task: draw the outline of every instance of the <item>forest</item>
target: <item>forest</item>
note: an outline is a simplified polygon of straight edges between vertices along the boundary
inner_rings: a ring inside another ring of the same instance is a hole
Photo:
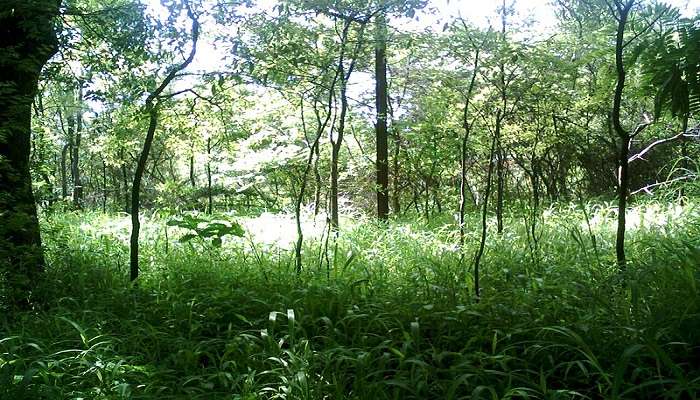
[[[0,399],[456,399],[698,399],[700,385],[700,0],[0,0]]]

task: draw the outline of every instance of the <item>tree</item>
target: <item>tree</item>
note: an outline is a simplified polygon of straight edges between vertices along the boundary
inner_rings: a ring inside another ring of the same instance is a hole
[[[386,37],[387,33],[386,18],[384,12],[379,12],[375,18],[376,27],[375,50],[376,102],[376,111],[377,115],[375,128],[376,136],[376,157],[377,211],[379,220],[387,220],[389,213],[389,171],[388,148],[387,113],[388,109],[387,92],[387,82]]]
[[[0,272],[4,275],[5,283],[9,290],[9,300],[16,304],[26,304],[31,294],[31,289],[44,265],[35,199],[32,191],[31,176],[29,168],[32,102],[37,91],[39,76],[44,65],[57,49],[57,42],[53,18],[58,15],[59,1],[53,0],[4,0],[0,15]]]
[[[615,53],[616,83],[611,117],[615,133],[618,137],[618,161],[619,165],[618,180],[618,215],[616,239],[616,255],[618,265],[622,271],[626,268],[625,241],[627,200],[629,193],[629,159],[631,140],[638,135],[651,124],[650,119],[638,125],[631,133],[622,126],[621,113],[623,95],[627,74],[624,59],[624,50],[638,37],[647,30],[662,16],[666,9],[660,9],[652,22],[647,23],[645,27],[633,37],[625,42],[625,33],[632,9],[637,4],[637,0],[613,0],[613,4],[608,4],[613,16],[617,22]]]
[[[153,142],[158,123],[159,110],[161,97],[168,86],[194,59],[196,52],[200,28],[199,22],[189,3],[185,0],[184,5],[188,17],[191,21],[191,49],[186,59],[171,68],[161,82],[147,97],[143,112],[149,116],[149,124],[142,150],[137,163],[132,186],[131,205],[131,214],[132,230],[130,240],[130,279],[134,282],[139,276],[139,265],[140,199],[141,183]]]

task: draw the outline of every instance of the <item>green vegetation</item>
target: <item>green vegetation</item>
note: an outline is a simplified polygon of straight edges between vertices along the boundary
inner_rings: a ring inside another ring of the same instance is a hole
[[[0,0],[0,400],[107,399],[397,399],[698,399],[700,381],[700,2],[681,0]]]
[[[454,223],[434,221],[428,229],[420,222],[395,223],[387,229],[368,221],[357,221],[340,239],[336,264],[328,278],[324,267],[309,267],[297,278],[291,252],[257,248],[254,241],[227,238],[220,249],[205,243],[177,243],[186,230],[171,230],[169,252],[165,252],[165,219],[154,217],[146,222],[142,276],[137,287],[128,284],[127,218],[90,213],[61,213],[44,216],[47,255],[52,265],[37,292],[43,306],[2,321],[0,348],[0,397],[9,399],[72,398],[110,399],[133,398],[225,399],[288,398],[292,399],[561,398],[693,398],[700,389],[700,371],[697,366],[700,299],[697,292],[700,281],[700,211],[694,203],[683,209],[651,203],[631,209],[629,290],[621,285],[614,258],[614,208],[589,204],[586,213],[579,207],[547,210],[541,230],[539,254],[533,254],[519,217],[507,222],[518,228],[501,239],[489,241],[483,275],[482,301],[476,304],[470,294],[470,277],[459,264]],[[313,260],[319,243],[308,243],[307,256]],[[591,231],[587,231],[584,213],[590,216]]]

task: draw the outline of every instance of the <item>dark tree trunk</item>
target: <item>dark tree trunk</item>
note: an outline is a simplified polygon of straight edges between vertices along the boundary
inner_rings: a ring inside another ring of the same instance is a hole
[[[344,135],[346,118],[348,110],[347,85],[354,68],[361,41],[359,39],[356,45],[355,50],[351,56],[350,65],[346,70],[345,65],[345,57],[348,35],[352,20],[348,19],[344,20],[343,30],[341,36],[341,48],[339,56],[337,69],[340,82],[340,92],[341,108],[336,136],[334,136],[331,129],[331,165],[330,188],[330,229],[337,233],[339,226],[338,191],[339,169],[338,165],[339,161],[339,155]]]
[[[139,157],[135,173],[132,187],[131,204],[131,212],[132,230],[130,240],[130,278],[132,282],[138,278],[139,272],[139,245],[140,223],[139,217],[140,205],[140,191],[141,183],[153,142],[158,120],[158,102],[160,97],[163,92],[180,71],[184,70],[193,60],[196,53],[196,49],[199,36],[199,23],[186,2],[188,16],[192,22],[192,47],[188,57],[180,64],[173,67],[157,88],[150,94],[146,100],[145,110],[149,116],[149,125],[143,147]]]
[[[505,179],[504,153],[501,142],[502,126],[502,119],[498,118],[496,129],[496,167],[497,177],[496,200],[496,208],[497,232],[499,235],[503,233],[504,225],[503,221],[504,203]]]
[[[475,86],[477,74],[479,69],[480,53],[480,48],[475,48],[474,65],[474,69],[467,92],[465,96],[465,104],[462,117],[462,125],[464,132],[461,138],[460,149],[460,181],[459,224],[460,232],[459,230],[460,258],[460,264],[462,263],[464,255],[465,234],[466,224],[465,218],[468,186],[467,177],[467,156],[468,144],[472,126],[469,122],[469,108],[473,91]]]
[[[208,198],[207,214],[211,215],[213,212],[213,197],[212,178],[211,161],[212,153],[212,149],[211,138],[209,137],[206,142],[207,158],[206,170],[207,176],[207,200]]]
[[[65,199],[68,195],[68,190],[67,169],[66,171],[67,165],[67,158],[69,149],[69,145],[67,142],[62,148],[60,164],[61,181],[62,199]]]
[[[400,175],[400,159],[401,139],[400,132],[394,127],[394,148],[393,157],[392,180],[393,192],[392,201],[393,213],[398,216],[401,212],[401,198]]]
[[[627,200],[629,189],[629,147],[631,140],[630,134],[621,126],[621,106],[626,77],[626,72],[624,66],[623,54],[624,48],[624,34],[627,21],[630,12],[635,0],[628,0],[623,4],[617,5],[619,15],[616,39],[616,52],[615,50],[617,79],[612,112],[612,120],[614,129],[619,139],[618,158],[619,167],[618,178],[618,215],[616,241],[616,256],[618,265],[621,270],[626,270],[625,240],[626,228],[626,212]]]
[[[495,148],[497,163],[496,167],[497,171],[496,206],[497,232],[500,235],[503,231],[503,219],[504,199],[505,181],[504,150],[502,144],[502,127],[508,104],[507,87],[505,69],[505,62],[502,57],[499,61],[499,75],[501,95],[501,110],[497,115],[495,131]],[[506,44],[507,22],[507,13],[506,0],[503,0],[501,12],[502,24],[501,38],[503,46]]]
[[[126,164],[122,164],[121,171],[124,188],[124,193],[123,191],[124,199],[124,212],[128,214],[129,214],[131,209],[130,205],[129,184],[127,171]]]
[[[0,275],[4,275],[8,300],[16,305],[27,305],[31,295],[31,290],[43,268],[44,263],[36,205],[33,193],[29,163],[30,151],[32,101],[36,93],[41,69],[56,50],[57,43],[52,20],[58,13],[59,2],[55,0],[6,0],[0,10],[0,246]]]
[[[108,195],[107,180],[107,167],[104,157],[102,160],[102,189],[103,193],[102,200],[102,209],[103,213],[106,213],[107,209],[107,199]]]
[[[189,181],[192,188],[196,188],[195,174],[194,161],[194,155],[193,153],[190,157],[189,162]]]
[[[314,205],[314,216],[317,216],[320,211],[321,199],[321,187],[322,183],[321,176],[319,168],[320,152],[320,146],[316,146],[315,151],[314,166],[313,164],[315,182]]]
[[[295,246],[295,269],[298,275],[302,272],[303,265],[302,258],[302,248],[304,239],[301,221],[301,209],[303,200],[308,182],[308,176],[313,165],[314,156],[318,157],[318,151],[320,139],[330,120],[333,94],[335,90],[335,87],[339,72],[338,71],[331,85],[328,101],[329,108],[326,115],[324,122],[321,122],[321,117],[314,101],[314,109],[317,125],[314,140],[310,147],[308,156],[301,180],[300,188],[295,200],[295,217],[297,236],[297,240]],[[305,137],[307,132],[306,122],[304,112],[303,98],[301,104],[301,118]],[[319,191],[317,186],[315,198],[315,212],[318,212]],[[316,177],[318,186],[320,179],[317,173]]]
[[[77,109],[73,118],[74,123],[72,152],[71,157],[71,169],[73,180],[73,191],[72,195],[73,199],[73,204],[76,209],[80,209],[82,207],[83,197],[83,190],[79,160],[83,124],[82,115],[82,83],[79,83],[77,102]]]
[[[688,150],[687,138],[683,136],[681,144],[681,158],[682,156],[681,166],[684,175],[688,175],[690,171],[690,162]],[[686,112],[683,117],[682,126],[682,130],[683,134],[687,134],[689,119],[689,113]],[[680,200],[680,205],[685,206],[686,201],[685,196],[686,194],[685,189],[685,185],[681,185],[680,194],[679,192]]]
[[[149,112],[149,125],[143,148],[137,164],[132,187],[131,202],[131,212],[132,230],[130,240],[130,277],[131,281],[135,281],[138,277],[139,273],[138,259],[139,253],[139,244],[140,222],[139,216],[140,206],[140,189],[143,176],[157,126],[158,118],[158,109],[149,103],[150,107]]]
[[[385,16],[380,12],[376,18],[376,36],[375,59],[376,89],[376,109],[377,113],[376,132],[376,164],[377,204],[378,218],[384,221],[388,219],[389,211],[389,198],[388,194],[389,178],[388,149],[387,118],[387,71],[386,48],[386,23]]]
[[[475,255],[474,268],[474,288],[475,296],[477,303],[480,299],[480,267],[482,258],[484,254],[486,241],[487,241],[487,222],[488,206],[492,183],[494,156],[496,149],[496,136],[493,138],[489,155],[489,162],[483,199],[481,221],[481,233],[479,246]],[[500,119],[501,110],[497,111],[497,119]]]

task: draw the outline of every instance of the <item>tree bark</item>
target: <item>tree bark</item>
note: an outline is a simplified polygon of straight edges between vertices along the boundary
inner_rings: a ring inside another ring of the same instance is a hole
[[[194,161],[195,163],[194,156],[194,149],[191,151],[193,152],[189,159],[189,179],[190,185],[193,189],[196,188],[195,174]]]
[[[0,14],[0,272],[9,302],[14,305],[25,306],[29,304],[32,289],[43,269],[44,263],[39,226],[29,164],[30,154],[32,101],[36,93],[41,70],[50,57],[56,52],[57,42],[52,19],[58,14],[59,1],[53,0],[9,0],[4,2]]]
[[[69,148],[69,143],[65,143],[62,149],[60,162],[61,184],[61,189],[62,199],[65,199],[68,195],[68,185],[66,165],[67,161],[68,154]]]
[[[362,38],[364,31],[365,23],[361,24],[360,30],[356,44],[350,58],[350,63],[346,70],[345,63],[346,49],[350,27],[353,19],[345,19],[343,23],[343,30],[341,36],[341,47],[338,59],[337,71],[339,72],[341,109],[338,124],[337,132],[335,136],[331,133],[330,137],[331,145],[330,209],[331,213],[329,224],[331,230],[337,233],[339,229],[339,212],[338,205],[339,155],[344,135],[347,112],[348,112],[347,85],[355,66],[358,54],[362,45]]]
[[[495,148],[496,156],[496,169],[497,177],[496,202],[497,234],[501,235],[503,233],[504,225],[503,221],[504,201],[505,178],[505,174],[503,150],[501,141],[502,131],[502,118],[498,117],[495,131],[496,149]]]
[[[211,215],[213,212],[213,203],[212,180],[212,173],[211,166],[212,148],[211,139],[212,138],[208,137],[206,142],[207,158],[206,168],[207,180],[207,197],[208,201],[207,210],[207,214]]]
[[[137,165],[132,186],[131,203],[131,214],[132,230],[130,240],[130,278],[132,282],[138,278],[139,272],[139,244],[140,222],[139,216],[140,206],[140,189],[143,175],[145,170],[158,122],[158,100],[163,92],[180,71],[184,70],[193,60],[196,53],[197,44],[199,36],[199,23],[192,11],[186,2],[188,16],[192,22],[192,47],[188,57],[180,64],[172,68],[157,88],[146,98],[145,110],[149,116],[149,125],[144,143]]]
[[[375,129],[376,133],[376,156],[377,210],[379,220],[387,221],[389,213],[389,198],[388,194],[389,178],[388,149],[387,116],[387,71],[386,48],[386,34],[387,30],[385,17],[383,13],[378,13],[376,17],[375,69],[376,81],[376,102],[377,120]]]
[[[622,271],[626,269],[625,241],[626,229],[626,208],[629,189],[629,147],[631,140],[630,134],[621,126],[621,106],[626,77],[626,72],[624,66],[623,54],[624,48],[624,34],[628,17],[635,0],[627,0],[624,4],[616,3],[618,14],[618,24],[616,36],[616,48],[615,52],[617,80],[612,111],[612,120],[614,129],[619,139],[618,158],[619,167],[618,178],[618,214],[616,240],[616,255],[618,266]]]
[[[124,162],[121,167],[121,172],[124,188],[123,197],[124,195],[124,213],[130,214],[131,210],[130,205],[130,199],[128,177],[127,168]]]
[[[469,108],[474,88],[476,83],[476,79],[479,68],[480,54],[480,48],[475,48],[474,64],[474,68],[468,89],[465,98],[465,104],[462,117],[462,121],[464,132],[461,138],[460,165],[460,191],[459,214],[459,235],[460,253],[460,264],[462,263],[464,255],[465,234],[466,224],[465,218],[468,186],[467,177],[467,149],[472,126],[469,122]]]
[[[102,200],[102,208],[103,214],[106,214],[107,208],[108,189],[107,182],[107,166],[106,162],[104,158],[103,157],[101,161],[102,165],[102,189],[103,193]]]
[[[73,118],[74,123],[72,152],[71,157],[71,169],[73,180],[73,191],[72,195],[73,199],[73,204],[76,209],[80,209],[82,207],[83,197],[83,189],[79,162],[80,148],[82,137],[83,122],[82,115],[82,83],[79,83],[78,92],[76,101],[77,109]]]
[[[393,188],[392,205],[394,215],[398,216],[401,212],[401,198],[400,175],[400,161],[401,139],[399,130],[394,127],[393,143],[394,143],[392,175],[392,184]]]
[[[494,156],[496,149],[496,143],[497,139],[494,134],[489,155],[489,162],[483,199],[481,221],[481,235],[478,249],[475,255],[474,268],[474,284],[475,298],[477,302],[480,300],[480,269],[481,261],[485,251],[485,246],[487,238],[487,224],[488,206],[492,183]],[[500,119],[501,110],[497,111],[497,119]]]
[[[690,170],[690,162],[688,150],[687,139],[684,135],[681,144],[681,158],[682,156],[681,166],[684,176],[688,174]],[[690,113],[686,112],[683,117],[682,124],[682,131],[685,136],[688,129],[689,118],[689,114]],[[679,193],[680,201],[680,205],[685,206],[686,202],[686,198],[685,185],[682,185]]]

